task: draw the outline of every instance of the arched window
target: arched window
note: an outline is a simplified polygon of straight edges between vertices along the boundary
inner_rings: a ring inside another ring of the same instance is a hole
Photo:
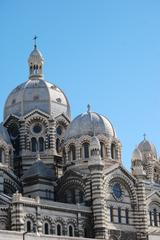
[[[57,226],[57,235],[62,235],[62,228],[61,224],[58,223]]]
[[[152,225],[152,213],[153,212],[149,211],[150,224],[151,227]]]
[[[79,191],[79,203],[83,203],[84,201],[84,193],[81,191]]]
[[[113,222],[114,221],[113,212],[113,206],[110,206],[110,221]]]
[[[27,232],[31,232],[31,222],[32,221],[28,220],[26,226],[27,224]]]
[[[44,151],[44,141],[43,137],[40,137],[39,140],[39,151],[42,152]]]
[[[84,156],[85,160],[87,158],[89,158],[89,143],[84,143],[83,146],[84,152]]]
[[[82,148],[80,148],[80,160],[82,157]]]
[[[74,144],[70,145],[68,154],[69,158],[70,161],[75,160],[76,160],[76,149],[74,145],[72,145]]]
[[[72,225],[69,225],[68,232],[69,230],[69,236],[74,236],[74,229]]]
[[[121,223],[121,209],[122,208],[118,207],[118,223]]]
[[[126,207],[125,212],[126,224],[129,224],[129,211]]]
[[[73,203],[72,195],[72,191],[69,189],[67,189],[64,194],[64,201],[68,203]]]
[[[3,163],[5,159],[5,155],[4,150],[3,148],[0,148],[0,162]]]
[[[60,141],[57,137],[56,142],[56,149],[57,153],[60,153]]]
[[[117,157],[117,153],[116,146],[113,142],[111,145],[111,157],[112,159],[116,159]]]
[[[45,234],[49,234],[49,224],[46,222],[45,221],[44,228],[44,232]]]
[[[154,222],[154,226],[158,226],[157,215],[157,210],[155,208],[153,211]]]
[[[101,151],[101,156],[103,159],[105,152],[105,150],[104,143],[100,142],[101,149],[100,153]]]
[[[33,137],[31,140],[32,150],[32,152],[36,152],[37,150],[37,142],[36,138]]]

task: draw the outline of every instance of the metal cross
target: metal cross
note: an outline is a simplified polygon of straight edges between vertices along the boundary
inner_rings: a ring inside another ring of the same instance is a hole
[[[87,107],[87,112],[90,112],[91,108],[90,104],[88,104]]]
[[[36,46],[36,41],[38,37],[35,35],[34,39],[33,37],[34,42],[34,46],[36,49],[37,44]]]
[[[145,133],[143,134],[144,140],[146,140],[146,134]]]

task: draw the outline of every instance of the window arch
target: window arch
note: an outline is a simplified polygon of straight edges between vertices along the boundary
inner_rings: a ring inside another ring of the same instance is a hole
[[[148,218],[150,226],[159,227],[160,225],[160,207],[158,203],[154,202],[152,202],[149,207],[149,209],[148,214],[149,214]]]
[[[42,152],[44,151],[44,139],[45,138],[41,137],[39,139],[39,151]]]
[[[32,228],[32,224],[30,220],[27,220],[26,225],[26,230],[27,232],[31,232]]]
[[[154,226],[158,226],[157,216],[157,212],[156,208],[154,209],[153,210],[153,214]]]
[[[114,222],[113,210],[113,206],[110,206],[110,221],[113,222]]]
[[[121,223],[121,207],[118,207],[118,223]]]
[[[60,145],[60,139],[58,137],[56,140],[56,149],[57,153],[60,153],[61,149],[60,148],[61,143]]]
[[[65,191],[63,196],[64,202],[73,204],[77,204],[78,203],[83,205],[85,202],[84,192],[77,186],[73,187],[69,189],[68,189]]]
[[[149,216],[150,222],[150,226],[152,226],[152,213],[153,212],[149,211]]]
[[[44,225],[44,234],[48,234],[46,235],[50,234],[50,227],[48,222],[45,222]]]
[[[75,145],[71,144],[73,145],[70,145],[68,154],[69,158],[70,161],[75,160],[76,160],[76,150]]]
[[[62,226],[59,222],[56,227],[56,231],[57,235],[62,235]]]
[[[125,211],[126,224],[129,224],[129,209],[126,208]]]
[[[113,159],[117,159],[117,152],[115,143],[112,143],[111,146],[111,158]]]
[[[83,142],[83,147],[84,157],[85,159],[89,158],[89,143],[85,142],[84,144]]]
[[[70,224],[68,228],[68,232],[69,234],[68,235],[72,237],[73,235],[74,237],[74,227]]]
[[[100,142],[101,150],[100,148],[101,157],[103,158],[105,154],[105,147],[103,142]]]
[[[36,152],[37,150],[37,142],[36,138],[33,137],[31,140],[32,152]]]

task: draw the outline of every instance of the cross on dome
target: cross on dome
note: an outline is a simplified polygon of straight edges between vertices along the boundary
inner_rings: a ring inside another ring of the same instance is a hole
[[[91,105],[89,103],[87,106],[87,112],[89,113],[91,109]]]
[[[37,43],[36,45],[37,41],[37,38],[39,38],[35,35],[34,39],[33,37],[34,43],[34,47],[36,50],[37,47]]]

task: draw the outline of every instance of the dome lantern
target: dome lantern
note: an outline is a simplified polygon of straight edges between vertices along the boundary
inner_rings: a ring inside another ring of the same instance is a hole
[[[44,59],[41,53],[37,48],[36,41],[37,37],[35,35],[34,40],[35,40],[34,49],[31,53],[28,60],[29,68],[29,79],[43,79],[43,69]]]

